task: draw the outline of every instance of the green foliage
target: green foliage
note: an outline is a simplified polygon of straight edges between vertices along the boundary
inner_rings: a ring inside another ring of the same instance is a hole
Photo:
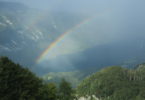
[[[42,82],[42,80],[41,80],[37,77],[31,72],[27,69],[23,68],[19,65],[14,63],[6,57],[2,57],[1,59],[0,57],[0,100],[56,100],[56,88],[54,84],[47,84],[47,85]]]
[[[57,89],[54,83],[47,83],[49,84],[45,84],[41,87],[43,88],[40,88],[40,97],[42,97],[38,100],[56,100],[57,98]]]
[[[140,67],[134,70],[122,68],[123,67],[114,66],[113,67],[109,67],[102,70],[101,71],[94,74],[82,81],[82,82],[78,87],[78,88],[77,92],[79,96],[94,95],[96,95],[96,97],[101,98],[107,100],[138,100],[138,98],[143,98],[143,100],[145,100],[145,71],[143,67]]]
[[[82,82],[78,87],[77,89],[77,93],[74,92],[76,91],[72,88],[71,84],[64,79],[62,79],[60,83],[58,89],[54,83],[45,83],[31,72],[27,69],[22,67],[18,64],[13,63],[13,62],[6,57],[1,57],[0,60],[0,100],[73,100],[77,99],[76,95],[79,96],[90,96],[90,97],[94,95],[99,98],[103,100],[145,100],[145,64],[143,64],[139,65],[136,69],[128,69],[116,66],[108,67],[88,77],[84,80]]]
[[[68,81],[69,81],[75,88],[78,83],[79,85],[80,80],[81,80],[79,76],[77,76],[79,72],[75,71],[76,72],[51,72],[46,75],[43,76],[43,79],[48,82],[54,82],[58,84],[60,83],[58,82],[60,82],[62,78],[64,78]]]
[[[100,69],[96,68],[85,68],[82,70],[78,70],[67,72],[50,72],[47,74],[46,74],[42,77],[44,81],[49,82],[53,82],[57,84],[58,86],[59,84],[61,80],[61,79],[65,78],[66,80],[66,81],[70,82],[73,88],[76,88],[81,81],[86,77],[92,73],[97,71]]]
[[[71,84],[64,79],[62,79],[61,84],[60,82],[58,94],[59,96],[59,100],[74,100],[75,96],[74,98],[74,91],[71,86]]]

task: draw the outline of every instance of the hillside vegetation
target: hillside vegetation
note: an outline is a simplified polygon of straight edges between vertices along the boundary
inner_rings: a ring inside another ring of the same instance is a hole
[[[59,84],[62,78],[63,79],[64,78],[65,79],[69,82],[71,83],[74,88],[77,87],[78,83],[79,85],[81,81],[86,77],[92,73],[92,69],[88,70],[90,69],[82,69],[84,70],[80,70],[65,72],[51,72],[47,74],[46,74],[43,76],[42,77],[45,82],[53,82]],[[96,69],[93,70],[98,71]]]
[[[77,88],[72,88],[71,84],[75,81],[74,83],[81,80],[79,80],[77,76],[75,80],[75,76],[78,75],[80,79],[82,74],[78,72],[72,73],[68,72],[64,73],[57,73],[57,75],[56,75],[52,73],[51,76],[56,77],[60,80],[57,84],[52,83],[51,77],[46,77],[50,79],[51,80],[47,82],[41,79],[34,74],[32,72],[18,64],[13,63],[11,60],[6,57],[1,57],[0,60],[0,100],[81,100],[80,97],[83,98],[87,97],[91,98],[85,100],[93,100],[97,98],[101,100],[145,100],[145,64],[141,64],[136,67],[133,69],[129,69],[117,66],[108,67],[101,70],[89,76],[80,83]],[[64,79],[61,78],[68,76],[69,80],[73,82],[68,82]],[[68,74],[70,73],[70,77]],[[73,79],[71,80],[71,76]]]
[[[63,79],[60,83],[58,87],[53,83],[46,83],[41,79],[37,77],[37,76],[27,69],[22,67],[21,65],[13,63],[11,60],[6,57],[1,57],[0,60],[0,100],[74,100],[75,96],[74,97],[74,92],[73,88],[72,88],[70,83],[69,83]]]
[[[81,96],[90,96],[94,95],[102,100],[145,100],[145,64],[141,64],[135,69],[128,69],[117,66],[108,67],[88,77],[84,80],[81,83],[78,87],[78,95]]]

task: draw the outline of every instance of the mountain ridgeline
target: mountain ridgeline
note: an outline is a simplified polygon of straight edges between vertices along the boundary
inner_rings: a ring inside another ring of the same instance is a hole
[[[33,73],[27,69],[22,67],[21,65],[13,63],[9,58],[5,57],[1,57],[0,60],[0,100],[74,100],[74,93],[73,88],[72,88],[70,83],[69,83],[63,79],[60,83],[58,87],[53,83],[52,82],[46,83],[41,79],[38,77]]]
[[[100,71],[93,74],[89,76],[81,82],[81,83],[78,87],[78,91],[77,91],[80,96],[85,96],[83,97],[91,96],[95,95],[97,97],[101,100],[145,100],[145,64],[140,64],[134,69],[129,69],[117,66],[108,67],[101,70]]]
[[[145,64],[141,64],[137,66],[133,69],[129,69],[117,66],[115,66],[107,67],[93,74],[91,74],[87,77],[83,79],[84,80],[79,83],[77,83],[77,87],[72,88],[73,82],[67,82],[71,80],[67,79],[63,79],[56,84],[56,83],[52,83],[53,79],[47,82],[44,80],[39,78],[28,69],[24,68],[18,64],[13,63],[11,60],[6,57],[1,57],[0,60],[0,99],[3,100],[13,100],[11,99],[18,100],[82,100],[82,98],[85,100],[145,100]],[[78,72],[74,73],[78,77],[80,73]],[[74,81],[75,81],[72,73],[68,78],[72,75]],[[62,73],[57,73],[61,76]],[[61,78],[63,77],[58,77]]]
[[[145,100],[145,33],[145,19],[145,7],[141,1],[133,2],[135,1],[127,1],[123,0],[114,2],[114,3],[106,0],[107,2],[97,0],[92,1],[74,0],[60,0],[56,1],[50,0],[44,0],[50,3],[48,9],[35,8],[34,6],[41,5],[42,7],[44,3],[31,6],[25,2],[32,3],[37,1],[33,0],[29,2],[24,0],[21,1],[17,0],[0,0],[0,100]],[[91,5],[90,11],[88,4]],[[85,6],[81,7],[84,2]],[[76,2],[75,6],[72,5]]]

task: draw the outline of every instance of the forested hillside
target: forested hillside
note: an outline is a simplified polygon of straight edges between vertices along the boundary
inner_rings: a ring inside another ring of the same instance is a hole
[[[11,60],[6,57],[1,57],[0,60],[0,100],[74,100],[75,96],[74,97],[74,92],[72,88],[70,83],[69,83],[63,79],[57,88],[54,83],[47,83],[43,82],[43,80],[39,78],[34,74],[28,70],[29,69],[23,68],[18,64],[13,63]],[[67,95],[66,93],[67,90]]]
[[[51,72],[47,74],[46,74],[43,76],[42,77],[44,81],[49,82],[54,82],[58,84],[61,80],[63,78],[64,78],[69,82],[71,83],[74,88],[77,87],[78,83],[79,85],[81,81],[86,77],[92,73],[98,71],[96,68],[92,69],[91,68],[89,69],[85,69],[76,71],[64,72]]]
[[[145,100],[145,23],[145,0],[0,0],[0,100]]]
[[[27,69],[22,67],[21,65],[13,63],[11,60],[6,57],[1,57],[0,60],[0,100],[76,100],[80,98],[81,97],[88,97],[92,99],[85,99],[88,100],[92,100],[96,98],[98,98],[101,100],[145,100],[145,64],[141,64],[137,66],[133,69],[129,69],[117,66],[108,67],[101,70],[89,76],[81,82],[82,83],[77,86],[77,88],[72,88],[71,84],[74,82],[69,83],[64,79],[62,79],[64,75],[66,78],[65,73],[56,73],[59,74],[53,77],[57,77],[59,81],[49,80],[47,83],[46,81],[39,78],[34,74]],[[72,82],[74,80],[80,81],[77,76],[75,80],[75,76],[79,75],[79,72],[76,72],[67,77],[70,78],[73,76]],[[58,84],[52,83],[52,81],[57,83]],[[57,76],[60,74],[60,77]],[[72,79],[68,79],[66,80],[70,80]]]
[[[105,68],[98,72],[88,77],[84,80],[82,82],[78,87],[78,95],[83,96],[90,96],[94,95],[102,100],[145,100],[145,64],[140,64],[134,69],[128,69],[117,66],[114,66]]]

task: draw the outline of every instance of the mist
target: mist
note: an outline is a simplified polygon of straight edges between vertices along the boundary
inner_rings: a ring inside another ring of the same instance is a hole
[[[13,25],[18,25],[22,27],[11,28],[11,30],[15,29],[13,33],[14,35],[5,34],[4,36],[2,33],[1,37],[5,37],[5,40],[1,39],[0,46],[1,55],[8,56],[16,61],[28,67],[37,73],[42,73],[52,71],[68,71],[77,70],[82,68],[95,67],[102,67],[117,64],[122,64],[125,60],[135,58],[139,56],[140,60],[142,58],[140,56],[145,48],[145,33],[145,28],[144,30],[145,22],[145,5],[144,7],[145,1],[143,0],[127,0],[129,1],[124,0],[118,1],[120,0],[100,0],[50,0],[2,0],[1,1],[13,2],[14,4],[15,2],[23,4],[27,8],[22,8],[23,12],[18,8],[18,12],[22,13],[19,15],[12,15],[18,17],[16,20],[19,19],[18,23],[14,23]],[[38,57],[46,50],[48,46],[52,45],[63,33],[68,32],[65,36],[55,43],[48,52],[43,58],[41,62],[37,63]],[[12,45],[18,45],[18,49],[13,49]],[[9,20],[13,22],[12,18]],[[4,41],[7,39],[9,41]],[[144,60],[143,58],[140,62]]]

